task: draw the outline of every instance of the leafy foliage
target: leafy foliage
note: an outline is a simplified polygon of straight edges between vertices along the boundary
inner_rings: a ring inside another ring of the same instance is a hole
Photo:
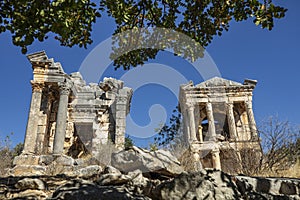
[[[149,145],[150,152],[151,151],[157,151],[158,149],[157,144],[155,143],[153,143]]]
[[[128,136],[126,137],[125,138],[125,149],[127,149],[131,148],[134,144],[133,140]]]
[[[170,144],[176,137],[176,136],[180,134],[181,119],[181,115],[178,109],[178,105],[173,111],[173,112],[169,120],[169,122],[168,124],[164,124],[161,128],[158,129],[158,136],[154,138],[156,144],[157,142],[158,146],[165,146]]]
[[[96,17],[100,17],[100,13],[96,10],[96,4],[92,3],[88,0],[56,0],[52,1],[48,0],[43,1],[33,0],[35,1],[27,0],[5,0],[0,2],[0,32],[10,31],[12,35],[13,44],[22,48],[22,53],[27,53],[27,46],[32,44],[37,38],[40,42],[48,38],[49,33],[54,33],[54,38],[59,41],[61,45],[70,47],[77,45],[86,47],[87,45],[92,43],[91,37],[92,25],[96,21]]]
[[[86,48],[88,44],[92,44],[91,34],[92,26],[96,21],[96,19],[101,17],[101,13],[106,12],[115,19],[116,27],[115,34],[130,30],[137,28],[155,28],[155,27],[171,29],[185,34],[194,40],[195,42],[204,47],[211,43],[214,37],[228,30],[231,21],[243,21],[251,18],[255,24],[263,28],[270,30],[274,27],[274,19],[278,19],[284,17],[287,9],[273,4],[271,0],[203,0],[199,1],[179,0],[100,0],[100,4],[96,4],[89,0],[46,0],[42,1],[32,0],[4,0],[0,2],[0,32],[11,31],[13,44],[21,47],[23,53],[27,53],[27,47],[33,43],[35,39],[42,41],[52,36],[59,41],[61,45],[71,47],[75,45]],[[159,49],[147,48],[143,48],[128,52],[114,59],[114,63],[117,69],[122,66],[126,69],[130,69],[130,66],[136,66],[143,63],[149,59],[154,59]],[[190,53],[190,48],[183,52],[184,57],[189,57],[193,60],[196,57]],[[170,39],[170,47],[174,48],[174,40]],[[136,41],[143,41],[144,38],[132,38]],[[116,48],[123,49],[122,45],[116,43]],[[181,47],[186,47],[180,43]]]
[[[274,23],[274,18],[282,18],[287,10],[282,7],[274,5],[271,0],[266,0],[262,1],[256,0],[204,0],[200,1],[178,0],[116,0],[101,0],[101,8],[114,18],[117,25],[116,33],[120,33],[127,30],[137,28],[145,28],[162,27],[174,30],[185,34],[196,41],[202,46],[205,47],[212,42],[214,36],[221,36],[224,31],[228,31],[231,20],[239,21],[243,21],[253,17],[253,23],[269,30],[273,29]],[[134,66],[148,60],[148,57],[139,56],[142,54],[151,57],[156,54],[151,48],[128,52],[119,59],[114,61],[117,68],[123,65],[124,69],[130,69],[130,64]],[[124,57],[129,58],[135,58],[133,64],[130,61],[124,62]],[[185,52],[184,57],[189,57],[189,52]]]

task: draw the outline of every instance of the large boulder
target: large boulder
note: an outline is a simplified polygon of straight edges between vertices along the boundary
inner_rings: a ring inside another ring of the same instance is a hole
[[[258,197],[263,196],[267,198],[271,197],[269,196],[275,197],[289,199],[288,197],[291,197],[291,199],[298,199],[300,200],[300,179],[274,178],[253,177],[243,176],[236,176],[236,183],[243,196],[247,196]]]
[[[153,198],[162,200],[163,199],[174,199],[172,200],[190,199],[238,199],[240,195],[234,182],[232,181],[230,176],[220,171],[214,170],[208,170],[207,172],[203,170],[202,172],[190,173],[185,172],[181,174],[177,177],[170,181],[165,182],[161,184],[152,191],[151,196]]]
[[[94,199],[109,200],[113,199],[124,200],[146,200],[150,199],[150,198],[142,196],[143,195],[137,195],[130,191],[124,186],[100,186],[94,183],[86,181],[77,180],[73,180],[73,181],[67,184],[60,187],[53,193],[52,198],[53,199],[75,200],[90,199]]]
[[[149,172],[161,174],[167,176],[172,176],[170,177],[176,176],[183,172],[183,168],[181,166],[179,161],[169,152],[164,150],[150,151],[140,148],[133,146],[131,149],[118,152],[112,155],[112,160],[111,162],[113,166],[123,172],[128,172],[138,170],[142,171],[144,174]]]

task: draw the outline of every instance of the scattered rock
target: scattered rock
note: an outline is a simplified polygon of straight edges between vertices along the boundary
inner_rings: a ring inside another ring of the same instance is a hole
[[[136,200],[149,200],[150,198],[142,196],[136,195],[131,192],[123,186],[99,186],[93,183],[89,182],[73,181],[73,183],[71,184],[64,185],[60,187],[53,193],[52,198],[55,199],[74,200],[91,199],[112,200],[110,199],[127,200],[131,199]]]
[[[7,197],[7,199],[22,200],[35,200],[46,199],[48,195],[43,191],[39,190],[33,190],[29,189],[29,190],[22,191],[17,193],[10,193]]]
[[[245,176],[231,176],[221,171],[210,169],[206,169],[199,172],[190,173],[184,172],[176,177],[161,181],[144,177],[142,171],[138,170],[124,174],[118,172],[103,174],[97,179],[89,177],[87,181],[83,179],[87,177],[70,177],[65,175],[49,176],[41,176],[33,178],[8,177],[4,178],[0,178],[0,199],[64,199],[68,200],[85,199],[142,199],[156,199],[160,200],[177,199],[195,200],[202,199],[275,199],[300,200],[299,192],[300,182],[298,179],[249,177]],[[111,167],[107,167],[107,172],[115,169]],[[94,166],[90,166],[92,170]]]
[[[101,166],[97,165],[90,165],[92,166],[88,166],[84,168],[79,169],[73,172],[70,172],[68,175],[80,177],[91,177],[95,175],[99,174],[103,171],[102,170]]]
[[[188,173],[184,172],[177,177],[170,181],[165,182],[161,184],[156,188],[152,192],[151,196],[156,199],[202,199],[238,199],[239,193],[236,188],[233,182],[231,181],[230,176],[223,173],[219,171],[212,171],[206,175],[201,173]]]
[[[75,159],[74,161],[74,165],[80,166],[81,167],[85,167],[91,165],[99,165],[101,164],[96,158],[92,157],[86,157],[88,158],[83,158]]]
[[[172,177],[179,175],[183,170],[178,160],[169,152],[164,150],[150,151],[133,146],[131,149],[127,150],[121,151],[112,155],[112,160],[111,162],[113,166],[123,172],[128,172],[136,170],[141,170],[143,173],[148,172],[156,173]]]
[[[63,166],[73,166],[74,164],[74,159],[71,157],[63,155],[59,156],[55,159],[55,161],[56,163]]]
[[[107,166],[106,166],[103,172],[105,174],[110,174],[108,173],[113,174],[121,174],[121,172],[117,169],[109,165]]]
[[[18,176],[37,176],[46,174],[46,172],[47,168],[45,166],[35,165],[17,165],[9,171],[9,175]]]
[[[140,170],[136,170],[132,172],[128,172],[128,176],[130,176],[132,181],[133,185],[141,187],[140,186],[146,187],[148,185],[149,181],[149,179],[144,177],[141,171]]]
[[[287,196],[292,196],[296,197],[292,199],[300,199],[300,179],[274,178],[251,177],[243,176],[236,176],[236,183],[243,196],[247,196],[251,195],[255,197],[258,196],[272,196],[284,198],[287,198]]]
[[[290,181],[282,181],[281,184],[279,191],[280,194],[291,195],[295,195],[300,194],[300,186],[298,183],[298,188],[296,184]]]
[[[16,188],[20,190],[34,189],[39,190],[44,190],[45,188],[44,182],[42,180],[35,178],[26,178],[19,180],[15,185]]]
[[[130,176],[121,174],[104,174],[98,179],[97,183],[100,185],[120,185],[125,184],[132,180],[132,178]]]

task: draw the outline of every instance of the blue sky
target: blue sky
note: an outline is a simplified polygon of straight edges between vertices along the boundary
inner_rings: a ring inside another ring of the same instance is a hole
[[[220,37],[216,37],[207,49],[224,78],[242,82],[245,78],[258,79],[258,84],[254,92],[254,111],[257,123],[268,116],[277,114],[282,120],[288,120],[294,124],[300,124],[300,93],[299,86],[300,66],[299,61],[300,55],[299,44],[300,22],[299,1],[288,0],[275,2],[289,9],[285,18],[275,21],[275,28],[271,31],[264,30],[254,25],[250,19],[246,22],[232,23],[230,29]],[[0,138],[14,131],[12,138],[13,144],[23,142],[26,126],[31,94],[30,81],[32,77],[32,68],[25,55],[21,54],[20,48],[12,45],[11,37],[8,33],[0,34],[0,84],[1,92],[0,115]],[[28,53],[45,50],[48,55],[61,63],[66,73],[77,72],[81,64],[90,51],[113,33],[114,28],[112,19],[105,17],[94,24],[93,35],[94,43],[86,49],[61,47],[57,41],[49,39],[42,43],[36,42],[28,48]],[[132,102],[132,112],[135,122],[142,126],[148,124],[150,119],[148,115],[149,106],[156,103],[162,104],[168,110],[172,110],[178,102],[172,93],[157,85],[151,86],[146,85],[135,92]],[[184,59],[175,57],[170,53],[159,53],[156,60],[150,62],[161,63],[175,68],[185,74],[187,78],[196,83],[203,81],[196,76]],[[119,77],[125,72],[121,69],[116,72],[109,70],[105,73],[109,76]]]

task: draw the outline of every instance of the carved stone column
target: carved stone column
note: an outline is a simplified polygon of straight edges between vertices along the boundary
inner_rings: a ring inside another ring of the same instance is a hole
[[[50,121],[52,106],[52,104],[55,99],[53,92],[50,90],[48,93],[47,112],[47,129],[46,133],[44,137],[44,140],[42,152],[43,154],[47,154],[48,152],[50,137],[50,132],[51,126]]]
[[[251,135],[251,139],[257,139],[257,132],[256,123],[254,117],[252,106],[252,101],[247,101],[245,102],[246,108],[246,110],[248,118],[250,129]]]
[[[54,138],[53,153],[56,154],[62,154],[63,152],[65,136],[66,132],[67,118],[67,114],[68,100],[70,92],[70,87],[65,83],[63,83],[59,85],[60,94],[59,101],[57,116],[56,121],[56,126]]]
[[[208,122],[208,126],[209,140],[215,140],[216,138],[216,132],[215,128],[214,119],[212,105],[209,101],[206,105],[207,116]]]
[[[214,151],[213,149],[211,153],[212,157],[212,162],[213,168],[220,170],[221,170],[221,164],[220,157],[219,152],[220,154],[219,149],[214,149]]]
[[[201,144],[203,141],[203,136],[202,132],[203,128],[200,124],[198,127],[198,131],[199,141]]]
[[[230,138],[231,140],[235,140],[237,136],[236,125],[234,116],[233,107],[233,102],[229,102],[227,105],[227,116],[229,127],[230,134]]]
[[[27,125],[23,153],[26,154],[35,154],[37,136],[38,126],[38,116],[40,109],[42,96],[42,92],[44,85],[43,83],[39,83],[32,81],[31,80],[32,90],[32,94],[30,108]]]
[[[181,109],[183,110],[182,114],[183,114],[183,123],[185,140],[186,144],[189,144],[190,139],[191,139],[189,126],[188,113],[187,109],[184,110],[185,109]]]
[[[197,141],[196,133],[196,129],[195,118],[194,113],[195,105],[193,104],[188,104],[188,116],[190,131],[190,140],[191,142],[196,141]]]

